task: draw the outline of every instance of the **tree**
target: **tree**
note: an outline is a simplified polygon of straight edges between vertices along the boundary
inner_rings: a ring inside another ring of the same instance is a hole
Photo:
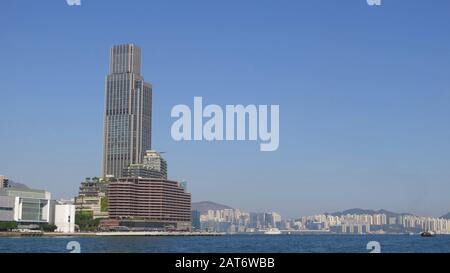
[[[75,222],[79,227],[81,232],[82,231],[94,231],[98,230],[98,227],[100,223],[100,219],[93,219],[93,211],[77,211],[75,217]]]
[[[101,200],[101,212],[107,212],[108,210],[108,201],[107,197],[102,197]]]
[[[45,232],[54,232],[57,228],[57,226],[53,224],[45,224],[41,225],[41,230]]]
[[[0,222],[0,231],[10,231],[14,229],[17,229],[18,225],[17,222]]]

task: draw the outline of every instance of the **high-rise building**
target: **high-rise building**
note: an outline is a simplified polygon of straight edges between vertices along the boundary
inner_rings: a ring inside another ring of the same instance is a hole
[[[6,176],[4,176],[0,175],[0,189],[5,188],[7,188],[9,183],[8,184],[9,180]]]
[[[152,95],[152,86],[144,81],[144,79],[141,75],[141,49],[133,44],[126,44],[122,45],[113,46],[110,51],[110,57],[109,74],[106,79],[105,103],[104,116],[104,141],[103,164],[103,177],[109,176],[120,177],[124,169],[131,164],[141,164],[146,151],[151,149]]]
[[[98,183],[92,185],[85,183],[80,191],[80,195],[76,200],[77,210],[85,209],[88,203],[102,208],[107,206],[109,219],[102,221],[102,228],[110,229],[115,228],[120,229],[124,227],[135,230],[191,230],[191,197],[183,183],[167,180],[167,162],[162,158],[161,154],[151,149],[152,86],[146,83],[141,75],[141,49],[132,44],[113,46],[110,53],[110,73],[107,77],[104,119],[104,138],[103,177],[107,187],[107,199],[102,199],[100,195],[96,195]],[[104,205],[101,200],[107,200]],[[90,196],[93,189],[94,195]]]
[[[196,210],[192,210],[192,228],[197,231],[201,229],[201,223],[200,219],[201,215],[200,211]]]
[[[152,150],[147,150],[143,160],[143,164],[147,165],[150,168],[160,172],[166,177],[167,177],[167,164],[166,159],[162,158],[161,154],[156,151]]]
[[[122,177],[133,177],[152,178],[156,178],[167,179],[167,162],[162,158],[161,154],[156,151],[152,150],[147,150],[143,160],[143,164],[131,164],[127,168],[123,170]]]

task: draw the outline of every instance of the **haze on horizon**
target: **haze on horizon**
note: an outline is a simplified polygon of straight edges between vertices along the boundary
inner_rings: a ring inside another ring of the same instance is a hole
[[[379,209],[423,215],[440,216],[450,211],[450,70],[449,1],[383,1],[380,7],[369,7],[364,0],[342,1],[213,1],[107,1],[82,1],[82,6],[70,7],[63,1],[41,1],[7,0],[0,11],[0,85],[0,173],[34,188],[46,189],[58,197],[72,198],[77,192],[80,182],[86,177],[100,176],[101,170],[104,92],[110,46],[133,42],[142,48],[142,74],[153,86],[152,148],[165,152],[170,178],[187,181],[194,201],[212,201],[248,211],[278,211],[284,218],[356,208]],[[259,152],[258,142],[175,142],[170,135],[172,106],[179,104],[192,105],[194,96],[202,96],[205,104],[280,105],[280,146],[276,152]]]

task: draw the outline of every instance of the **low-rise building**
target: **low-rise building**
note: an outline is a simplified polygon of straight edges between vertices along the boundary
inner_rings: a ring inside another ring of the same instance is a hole
[[[20,227],[28,227],[22,229],[29,229],[30,226],[38,229],[41,225],[48,224],[52,224],[56,225],[56,232],[69,233],[75,232],[75,205],[69,202],[66,202],[51,200],[51,193],[43,190],[30,189],[26,188],[17,188],[10,187],[0,189],[0,222],[17,222]]]
[[[75,199],[74,203],[76,207],[76,211],[81,212],[88,212],[92,213],[94,219],[102,218],[106,218],[108,217],[106,192],[107,192],[107,182],[96,178],[91,179],[87,177],[84,182],[82,182],[80,187],[78,196]]]
[[[22,223],[49,223],[51,219],[51,203],[50,205],[51,195],[49,192],[43,190],[39,190],[16,188],[4,188],[0,190],[0,221],[12,221]]]
[[[53,201],[52,204],[53,204],[52,208],[54,212],[51,221],[52,225],[53,224],[57,227],[55,232],[66,233],[75,233],[75,206],[72,202],[62,201]]]

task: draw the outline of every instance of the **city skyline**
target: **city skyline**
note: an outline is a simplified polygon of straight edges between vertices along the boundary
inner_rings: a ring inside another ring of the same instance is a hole
[[[402,4],[398,1],[390,1],[375,9],[363,1],[331,3],[302,2],[270,3],[219,3],[215,6],[205,1],[194,3],[137,2],[132,6],[122,3],[108,3],[109,13],[103,12],[105,4],[86,1],[76,9],[62,3],[11,1],[2,8],[0,23],[9,27],[0,30],[5,40],[0,46],[2,61],[0,68],[0,101],[4,102],[0,111],[0,127],[6,130],[0,137],[0,174],[35,188],[47,189],[58,197],[75,196],[79,182],[86,176],[101,176],[104,87],[104,77],[108,70],[108,55],[104,52],[114,44],[135,43],[144,48],[142,73],[155,89],[153,111],[153,146],[166,153],[174,180],[187,180],[194,201],[211,200],[252,211],[276,210],[286,217],[341,210],[352,207],[381,208],[423,215],[442,216],[450,210],[449,192],[450,134],[449,115],[449,55],[450,39],[447,34],[450,23],[447,13],[450,3],[443,1]],[[176,143],[170,136],[170,109],[176,104],[189,104],[195,96],[202,96],[206,104],[280,104],[280,148],[269,154],[259,153],[256,143],[212,143],[206,142]],[[30,19],[24,21],[17,17],[19,13]],[[30,156],[32,163],[24,166]],[[154,16],[146,16],[151,9]]]
[[[263,232],[275,228],[284,232],[317,232],[316,234],[332,233],[385,234],[410,234],[419,233],[423,231],[430,231],[439,234],[450,234],[450,216],[440,217],[418,216],[406,213],[395,213],[383,210],[377,211],[354,209],[342,212],[326,213],[304,216],[299,216],[295,218],[289,219],[284,218],[279,214],[275,212],[247,212],[239,209],[228,208],[224,209],[211,209],[204,211],[197,211],[193,212],[193,223],[196,223],[198,230],[233,233],[246,233]]]

